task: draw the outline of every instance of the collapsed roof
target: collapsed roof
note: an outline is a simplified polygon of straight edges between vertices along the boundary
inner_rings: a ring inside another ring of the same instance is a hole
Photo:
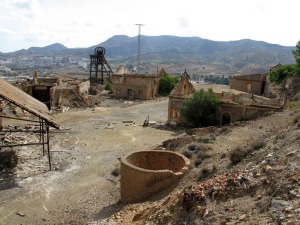
[[[49,115],[49,111],[46,105],[14,86],[10,84],[3,79],[0,78],[0,97],[8,101],[26,111],[44,120],[51,126],[58,129],[60,126],[54,122],[53,118]]]

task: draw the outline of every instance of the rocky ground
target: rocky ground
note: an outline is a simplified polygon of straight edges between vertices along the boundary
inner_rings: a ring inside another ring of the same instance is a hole
[[[300,171],[299,167],[300,147],[300,111],[294,109],[270,114],[252,121],[237,122],[225,127],[215,127],[192,129],[166,126],[168,100],[164,99],[146,102],[133,102],[111,99],[107,97],[96,107],[84,109],[72,109],[54,116],[56,122],[62,126],[61,130],[51,130],[51,141],[52,159],[54,170],[48,172],[47,155],[43,156],[40,148],[25,147],[13,149],[18,159],[16,167],[3,169],[0,174],[0,224],[177,224],[300,224]],[[119,157],[128,153],[141,150],[157,148],[157,146],[182,153],[191,160],[190,170],[174,190],[166,190],[141,203],[123,205],[119,200]],[[155,126],[143,128],[142,124],[148,114],[151,121],[156,121]],[[25,137],[16,135],[18,140],[35,138],[33,134],[27,132]],[[6,141],[14,138],[8,135]]]
[[[300,110],[287,112],[277,113],[252,121],[239,122],[227,127],[212,129],[197,129],[177,139],[173,143],[168,141],[168,146],[188,156],[194,164],[180,185],[169,195],[156,196],[147,202],[143,203],[128,205],[105,221],[103,224],[300,224],[300,195],[299,182],[300,172],[299,167],[300,147]],[[192,144],[186,144],[187,136],[192,140]]]

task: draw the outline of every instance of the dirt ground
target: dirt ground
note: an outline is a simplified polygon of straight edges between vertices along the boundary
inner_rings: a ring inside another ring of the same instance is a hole
[[[161,99],[149,102],[126,102],[107,98],[99,107],[81,110],[71,110],[54,116],[55,121],[61,125],[61,130],[53,130],[51,134],[51,144],[53,171],[48,171],[47,156],[43,157],[41,148],[22,147],[18,152],[22,157],[14,171],[14,183],[9,188],[5,188],[4,178],[2,178],[2,188],[0,198],[0,224],[49,224],[68,223],[80,224],[95,218],[99,219],[108,217],[110,212],[102,211],[104,207],[112,206],[119,201],[119,177],[112,176],[111,172],[120,166],[118,158],[130,152],[148,149],[175,135],[173,131],[158,129],[150,127],[141,127],[148,114],[151,120],[158,124],[165,123],[167,116],[167,99]],[[22,216],[16,214],[26,214]]]
[[[63,113],[54,115],[55,121],[62,126],[60,130],[51,130],[51,143],[53,170],[48,172],[47,157],[42,155],[41,149],[26,147],[16,150],[21,159],[15,169],[1,173],[0,194],[0,224],[168,224],[299,224],[300,203],[297,199],[299,185],[287,179],[299,173],[300,119],[299,112],[295,111],[272,113],[256,120],[235,123],[225,127],[218,127],[211,130],[199,130],[189,131],[179,128],[174,129],[164,125],[167,120],[168,99],[161,99],[145,102],[131,102],[106,98],[98,107],[85,109],[71,109]],[[174,138],[178,141],[165,142],[165,148],[180,152],[191,159],[191,168],[176,189],[167,194],[162,192],[143,203],[125,205],[119,202],[119,176],[112,175],[112,171],[116,171],[120,163],[118,158],[130,152],[154,148],[165,141]],[[232,186],[232,188],[224,190],[225,199],[217,200],[206,198],[201,204],[194,199],[192,209],[186,209],[183,198],[191,185],[205,185],[212,179],[220,179],[219,176],[231,173],[238,170],[238,179],[247,180],[250,189]],[[265,143],[260,149],[243,156],[241,162],[233,165],[230,160],[230,152],[236,148],[244,149],[259,141]],[[281,220],[268,211],[274,200],[291,201],[292,208],[287,206],[283,212],[285,217]],[[156,126],[143,128],[142,125],[147,115],[156,122]],[[199,146],[207,155],[199,160],[199,153],[188,146],[192,144]],[[189,136],[191,143],[180,144],[180,138]],[[294,197],[287,196],[290,190],[294,190]],[[280,177],[278,171],[285,171]],[[288,161],[283,161],[289,153]],[[195,202],[197,206],[194,210]]]

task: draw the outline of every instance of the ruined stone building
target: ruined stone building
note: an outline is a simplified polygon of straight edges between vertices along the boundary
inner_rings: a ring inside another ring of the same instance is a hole
[[[195,91],[195,89],[192,84],[189,80],[189,76],[186,71],[182,74],[182,75],[178,84],[177,85],[170,94],[169,96],[168,117],[168,121],[174,123],[180,123],[184,122],[184,118],[182,117],[181,112],[182,102],[187,98],[191,96]]]
[[[90,88],[90,81],[86,81],[79,79],[65,77],[53,78],[39,78],[36,72],[35,72],[33,80],[28,84],[30,85],[19,87],[28,94],[47,105],[48,109],[61,109],[62,106],[68,106],[70,102],[71,98],[78,97],[78,98],[83,97],[83,98],[88,96]]]
[[[160,76],[157,74],[153,75],[129,74],[127,69],[123,65],[113,74],[112,79],[112,85],[113,93],[116,97],[125,98],[133,100],[136,99],[143,100],[147,100],[157,96],[158,95],[159,83]]]
[[[222,88],[213,88],[214,93],[220,98],[220,111],[217,119],[221,125],[244,119],[251,119],[259,116],[271,111],[280,111],[281,109],[279,102],[279,99],[272,99],[261,96],[260,90],[262,89],[264,80],[262,75],[254,75],[252,78],[251,75],[243,76],[241,79],[235,79],[230,86],[230,89],[224,87]],[[182,102],[186,99],[192,97],[195,90],[206,89],[208,88],[204,85],[197,85],[193,86],[189,79],[188,73],[184,72],[178,85],[174,89],[169,96],[168,119],[168,123],[185,123],[185,119],[181,113]],[[249,92],[240,90],[238,89],[249,90]],[[237,87],[237,90],[231,87]],[[247,82],[248,84],[249,89],[247,89]],[[260,94],[254,94],[258,92]]]
[[[245,92],[250,93],[257,95],[263,95],[264,91],[265,91],[266,79],[267,74],[254,74],[252,75],[246,75],[234,76],[231,78],[230,87],[232,89],[233,89]]]

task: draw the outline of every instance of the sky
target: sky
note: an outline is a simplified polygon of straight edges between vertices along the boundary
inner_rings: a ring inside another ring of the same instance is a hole
[[[185,37],[198,37],[218,41],[231,41],[245,39],[249,39],[287,46],[295,46],[300,39],[299,11],[300,5],[300,0],[179,0],[47,0],[0,0],[0,52],[11,52],[32,47],[41,47],[56,43],[60,43],[69,48],[82,47],[89,47],[103,42],[115,35],[125,35],[133,37],[138,35],[138,24],[144,24],[141,28],[141,35],[153,36],[166,35],[171,35]]]

